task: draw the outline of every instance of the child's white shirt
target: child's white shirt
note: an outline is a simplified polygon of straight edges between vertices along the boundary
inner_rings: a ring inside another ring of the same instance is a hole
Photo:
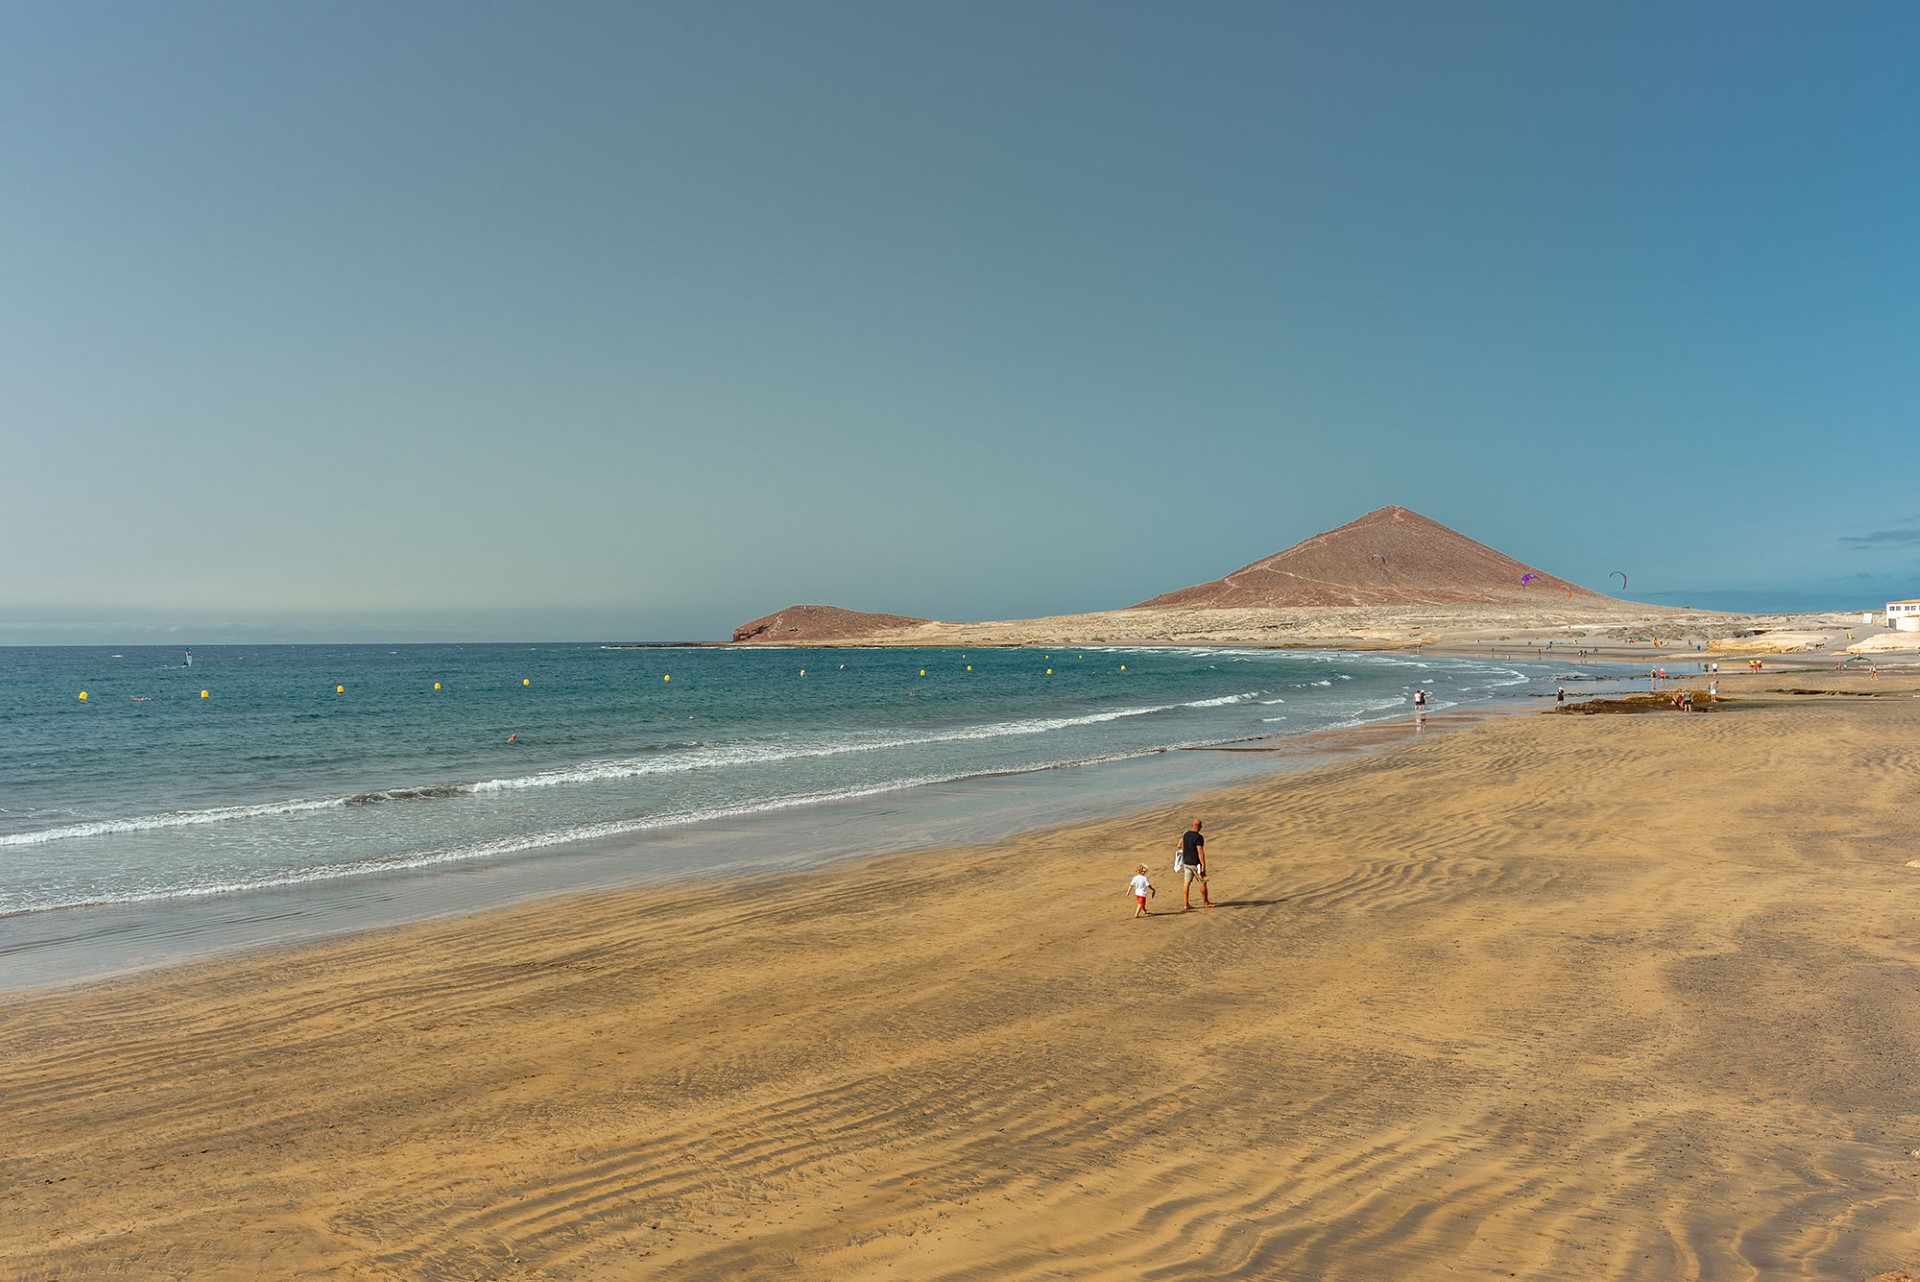
[[[1149,894],[1151,887],[1149,878],[1144,874],[1136,874],[1131,880],[1131,887],[1133,895],[1143,897]]]

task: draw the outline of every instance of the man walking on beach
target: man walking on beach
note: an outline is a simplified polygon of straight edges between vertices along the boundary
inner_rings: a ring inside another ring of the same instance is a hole
[[[1178,847],[1178,860],[1182,877],[1183,901],[1183,911],[1191,909],[1190,894],[1191,886],[1196,877],[1200,880],[1204,906],[1213,907],[1208,890],[1203,837],[1201,831],[1203,822],[1195,817],[1190,829],[1182,833]]]

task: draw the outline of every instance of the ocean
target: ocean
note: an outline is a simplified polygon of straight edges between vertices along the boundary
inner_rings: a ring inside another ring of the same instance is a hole
[[[1260,754],[1198,751],[1406,716],[1419,686],[1436,712],[1537,689],[1565,667],[1423,656],[1190,648],[809,650],[544,644],[195,647],[10,648],[0,657],[0,986],[58,982],[211,952],[444,914],[561,890],[797,867],[848,855],[974,840],[1167,800],[1274,765]]]

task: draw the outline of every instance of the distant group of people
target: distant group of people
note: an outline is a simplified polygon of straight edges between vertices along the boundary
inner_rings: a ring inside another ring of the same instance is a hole
[[[1202,819],[1194,818],[1188,830],[1182,832],[1174,850],[1174,874],[1181,879],[1184,912],[1191,909],[1191,892],[1195,881],[1199,883],[1204,907],[1212,907],[1208,883]],[[1136,900],[1135,918],[1149,915],[1148,900],[1157,894],[1145,864],[1140,864],[1130,883],[1130,892]]]

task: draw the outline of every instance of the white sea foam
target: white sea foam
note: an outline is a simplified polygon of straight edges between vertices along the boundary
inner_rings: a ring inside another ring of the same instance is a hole
[[[1124,708],[1069,717],[1035,718],[959,727],[938,733],[834,739],[806,743],[778,742],[680,745],[684,750],[578,764],[524,775],[463,783],[398,788],[330,798],[301,799],[122,818],[85,821],[21,833],[0,834],[0,846],[28,846],[73,839],[133,833],[291,815],[386,802],[437,799],[528,789],[590,784],[660,775],[917,747],[1042,734],[1179,710],[1228,706],[1255,698],[1260,692],[1254,691],[1188,702]]]
[[[471,785],[474,792],[548,787],[729,766],[760,764],[953,743],[1035,735],[1189,708],[1226,706],[1254,697],[1258,691],[1184,703],[1125,708],[1071,717],[1036,718],[959,727],[938,733],[829,740],[809,744],[747,743],[721,745],[680,756],[650,759],[623,759],[590,763],[518,777],[485,781]]]
[[[1201,708],[1227,706],[1244,702],[1256,698],[1260,692],[1255,691],[1204,700],[1195,701],[1177,706],[1195,708]]]
[[[1001,775],[1035,773],[1058,768],[1126,760],[1155,755],[1169,749],[1152,749],[1044,762],[1015,768],[911,776],[865,785],[769,798],[741,803],[657,814],[633,819],[579,824],[557,829],[453,846],[209,883],[178,883],[118,892],[101,892],[35,902],[0,900],[0,917],[23,913],[187,899],[266,890],[479,860],[675,827],[681,827],[864,798],[933,785]]]
[[[0,846],[23,846],[76,838],[222,823],[230,821],[345,807],[351,798],[338,797],[326,799],[289,801],[173,812],[132,818],[95,820],[28,832],[0,835]]]

